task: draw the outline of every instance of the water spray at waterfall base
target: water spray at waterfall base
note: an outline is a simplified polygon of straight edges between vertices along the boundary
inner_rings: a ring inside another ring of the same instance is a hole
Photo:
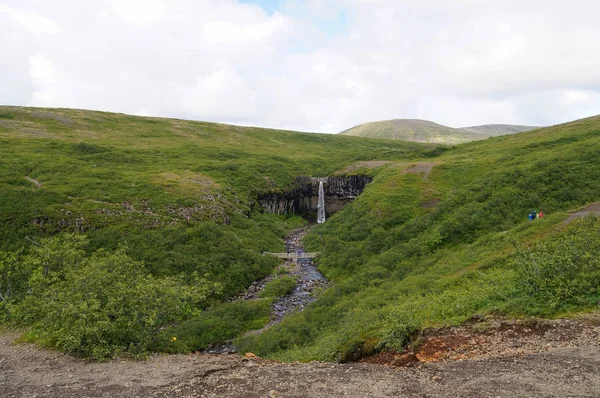
[[[326,219],[325,210],[325,201],[324,194],[323,181],[320,181],[319,184],[318,198],[317,215],[317,223],[320,224],[324,223]]]

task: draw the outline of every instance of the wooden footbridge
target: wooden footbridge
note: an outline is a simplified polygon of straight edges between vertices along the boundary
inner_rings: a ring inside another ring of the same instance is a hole
[[[303,259],[307,258],[311,259],[316,257],[321,253],[319,252],[300,252],[294,251],[296,252],[282,253],[264,252],[261,254],[271,256],[283,259],[287,259],[289,260],[296,261],[299,259]]]

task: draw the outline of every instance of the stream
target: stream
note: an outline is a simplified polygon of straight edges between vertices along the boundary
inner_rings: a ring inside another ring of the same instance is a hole
[[[286,259],[282,264],[288,275],[297,278],[297,283],[292,292],[275,300],[272,306],[269,324],[261,329],[248,332],[248,334],[259,334],[267,328],[280,322],[285,316],[297,311],[301,311],[308,305],[316,300],[316,290],[326,289],[329,285],[329,281],[319,272],[312,259],[298,259],[297,263]],[[293,230],[284,240],[287,253],[303,251],[302,239],[309,231],[311,227],[304,227]],[[259,298],[259,294],[265,287],[267,283],[277,277],[272,274],[252,283],[248,289],[235,300],[255,300]],[[232,342],[223,342],[200,351],[206,354],[231,354],[236,352]]]
[[[287,315],[299,309],[301,310],[306,306],[316,300],[314,293],[316,288],[325,289],[329,284],[327,279],[319,272],[312,259],[299,259],[297,263],[290,261],[285,261],[283,265],[290,275],[296,278],[298,282],[292,292],[280,298],[274,302],[271,312],[271,318],[270,325],[277,324]],[[285,240],[286,251],[291,252],[296,252],[303,249],[301,241],[304,236],[309,230],[309,228],[301,228],[293,231]]]

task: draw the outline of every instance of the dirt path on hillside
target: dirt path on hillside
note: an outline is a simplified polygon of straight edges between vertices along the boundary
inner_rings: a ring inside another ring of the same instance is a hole
[[[35,188],[41,188],[42,186],[42,184],[38,181],[28,176],[24,176],[25,179],[32,183],[37,187]]]
[[[581,209],[574,213],[571,213],[567,219],[563,222],[563,224],[567,224],[578,218],[586,217],[592,215],[596,216],[600,216],[600,201],[599,203],[595,203],[586,207]]]
[[[408,368],[365,363],[337,364],[326,363],[284,364],[257,358],[246,358],[235,355],[156,355],[145,361],[116,360],[104,363],[91,363],[56,352],[43,350],[29,344],[13,344],[17,334],[7,333],[0,335],[0,394],[3,398],[26,397],[328,397],[557,397],[599,397],[600,390],[600,312],[580,319],[536,322],[485,320],[488,324],[481,330],[481,321],[458,328],[447,328],[427,331],[422,338],[420,360],[409,363]],[[380,361],[389,365],[392,361]]]

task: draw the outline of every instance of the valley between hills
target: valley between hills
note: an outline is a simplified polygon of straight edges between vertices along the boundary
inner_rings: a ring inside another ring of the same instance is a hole
[[[6,396],[288,396],[420,396],[558,396],[589,397],[599,391],[598,306],[600,299],[600,223],[598,215],[600,196],[600,117],[453,145],[285,131],[80,110],[1,106],[0,111],[0,293],[0,387]],[[299,276],[267,253],[286,252],[285,236],[311,225],[302,242],[303,250],[319,254],[314,263],[329,282],[312,286],[309,300],[271,326],[274,306],[297,286]],[[327,222],[315,226],[317,182],[326,184]],[[206,355],[198,352],[225,342],[233,345],[238,355]],[[257,279],[265,281],[252,300],[240,300]],[[527,220],[532,210],[545,213],[542,218]]]

